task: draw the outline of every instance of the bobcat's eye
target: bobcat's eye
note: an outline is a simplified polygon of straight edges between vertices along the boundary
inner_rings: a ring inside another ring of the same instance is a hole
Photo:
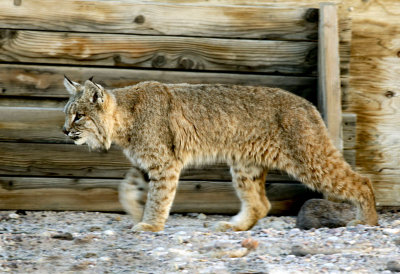
[[[74,122],[78,121],[85,116],[84,114],[80,113],[76,113],[75,117]]]

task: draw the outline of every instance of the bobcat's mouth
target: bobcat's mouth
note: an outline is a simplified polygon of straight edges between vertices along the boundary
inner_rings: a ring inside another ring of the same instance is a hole
[[[75,141],[79,140],[81,137],[79,136],[70,136],[71,139]]]
[[[76,132],[78,133],[70,133],[69,132],[68,137],[74,141],[75,143],[79,142],[79,141],[82,137],[80,133]]]

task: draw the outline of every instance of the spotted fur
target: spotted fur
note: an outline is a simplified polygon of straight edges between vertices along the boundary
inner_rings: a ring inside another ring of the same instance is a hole
[[[120,187],[120,200],[124,208],[138,221],[133,230],[142,231],[158,231],[163,229],[175,195],[181,170],[189,164],[200,164],[223,161],[230,164],[234,187],[242,203],[240,211],[231,221],[218,224],[217,230],[247,230],[256,224],[258,220],[266,215],[271,207],[265,192],[265,179],[269,169],[280,169],[285,171],[311,188],[330,196],[350,201],[357,205],[359,222],[371,225],[377,224],[374,193],[370,180],[353,171],[333,144],[319,113],[314,106],[302,98],[278,88],[215,85],[165,84],[154,82],[143,82],[129,87],[107,90],[89,80],[83,86],[66,78],[64,84],[72,95],[65,108],[66,117],[64,132],[79,144],[87,144],[92,148],[109,149],[113,142],[123,148],[125,154],[131,161],[134,167]]]

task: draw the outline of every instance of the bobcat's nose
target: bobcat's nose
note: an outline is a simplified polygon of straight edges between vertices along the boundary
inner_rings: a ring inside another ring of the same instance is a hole
[[[67,127],[63,127],[63,129],[62,130],[64,134],[68,136],[69,132],[66,128]]]

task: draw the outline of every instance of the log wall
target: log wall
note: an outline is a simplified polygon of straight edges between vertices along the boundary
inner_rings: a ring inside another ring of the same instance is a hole
[[[317,8],[321,2],[337,3],[339,9],[338,16],[342,26],[340,30],[341,63],[342,112],[356,114],[357,124],[354,145],[355,150],[344,152],[350,154],[354,153],[354,162],[356,170],[372,179],[374,184],[378,206],[400,207],[400,146],[398,141],[400,134],[399,111],[400,101],[400,81],[400,61],[399,57],[400,43],[400,2],[396,0],[331,0],[327,1],[315,0],[303,0],[299,1],[289,0],[208,0],[207,5],[221,5],[225,4],[247,6],[245,5],[273,6],[288,5],[292,7]],[[196,4],[204,1],[198,0],[190,1],[184,0],[163,0],[164,3]],[[349,37],[351,35],[351,44],[348,48]]]
[[[145,80],[156,80],[164,82],[215,83],[273,86],[284,88],[317,103],[317,47],[318,25],[317,1],[267,3],[262,1],[209,0],[205,5],[203,1],[163,1],[156,3],[149,1],[87,1],[67,0],[62,2],[62,10],[59,1],[9,1],[0,2],[0,208],[79,210],[120,210],[116,193],[118,182],[130,165],[117,148],[112,148],[108,153],[88,152],[87,148],[73,145],[62,134],[63,115],[61,109],[68,96],[61,83],[64,73],[76,81],[83,81],[94,75],[96,81],[107,87],[119,87]],[[238,202],[229,182],[230,178],[225,166],[212,166],[201,169],[189,169],[183,174],[173,210],[179,212],[187,211],[233,213],[238,210]],[[285,175],[275,172],[268,177],[267,190],[275,214],[295,214],[304,200],[315,195]],[[355,106],[349,104],[354,88],[349,83],[350,43],[352,23],[347,8],[340,7],[345,16],[340,15],[340,47],[342,87],[344,94],[345,111],[356,112],[358,121],[363,121]],[[345,157],[363,172],[369,174],[360,165],[360,151],[360,138],[355,139],[355,116],[349,115],[344,122],[345,134],[344,139]],[[379,183],[378,202],[387,201],[391,185]]]

